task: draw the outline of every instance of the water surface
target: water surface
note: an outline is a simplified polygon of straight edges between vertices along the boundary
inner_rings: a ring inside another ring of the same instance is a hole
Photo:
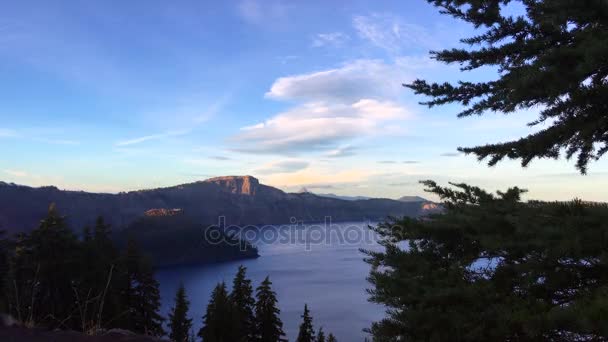
[[[362,330],[369,327],[371,323],[383,317],[384,310],[381,306],[368,302],[368,295],[365,290],[370,286],[366,279],[370,266],[363,261],[364,255],[359,248],[377,249],[378,245],[365,223],[344,224],[332,225],[329,230],[322,226],[270,226],[255,234],[251,233],[246,236],[254,241],[259,248],[260,258],[211,265],[163,269],[156,273],[161,286],[162,304],[162,311],[165,317],[173,304],[174,294],[180,282],[183,282],[191,303],[190,315],[194,320],[195,333],[199,330],[212,288],[219,282],[225,281],[229,287],[239,265],[247,266],[248,277],[252,279],[255,288],[268,275],[273,283],[273,288],[277,295],[285,332],[290,341],[295,340],[300,322],[304,304],[308,304],[313,316],[315,330],[322,325],[326,333],[333,332],[339,341],[362,341],[367,335]]]

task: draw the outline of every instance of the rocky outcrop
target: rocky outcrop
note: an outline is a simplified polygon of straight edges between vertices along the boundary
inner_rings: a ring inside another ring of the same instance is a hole
[[[183,210],[181,209],[170,209],[160,208],[156,208],[154,209],[150,209],[144,212],[144,216],[151,217],[162,217],[173,216],[177,215],[182,214]]]
[[[224,176],[222,177],[218,177],[207,179],[205,182],[216,184],[226,190],[233,194],[253,196],[255,195],[259,187],[259,181],[255,177],[249,176]]]

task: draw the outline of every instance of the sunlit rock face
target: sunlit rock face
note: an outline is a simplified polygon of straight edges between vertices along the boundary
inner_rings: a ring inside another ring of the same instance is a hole
[[[154,209],[150,209],[144,212],[144,216],[151,217],[160,217],[173,216],[181,214],[183,210],[178,208],[170,209],[160,208],[156,208]]]
[[[232,193],[232,194],[249,195],[251,196],[256,194],[260,184],[257,178],[250,176],[225,176],[221,177],[217,177],[208,179],[204,182],[208,182],[216,184]]]

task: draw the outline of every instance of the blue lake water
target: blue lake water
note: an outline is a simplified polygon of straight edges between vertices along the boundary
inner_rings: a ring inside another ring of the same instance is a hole
[[[314,319],[315,331],[321,325],[326,333],[331,332],[341,341],[361,341],[368,335],[362,330],[385,315],[383,307],[369,302],[366,290],[370,285],[366,280],[370,266],[363,261],[364,255],[359,249],[379,249],[374,236],[364,223],[333,224],[329,229],[322,226],[270,226],[254,234],[246,235],[259,248],[260,258],[210,265],[163,269],[157,272],[157,278],[160,282],[162,299],[162,311],[165,317],[173,304],[173,297],[181,281],[184,285],[191,303],[190,315],[194,320],[194,328],[197,333],[212,290],[218,282],[225,281],[229,287],[239,265],[247,266],[248,276],[256,286],[269,275],[278,298],[285,333],[291,342],[296,338],[304,305],[308,304]]]

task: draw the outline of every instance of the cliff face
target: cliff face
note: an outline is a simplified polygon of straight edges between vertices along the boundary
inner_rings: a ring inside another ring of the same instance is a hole
[[[425,213],[422,202],[409,203],[385,199],[375,199],[346,201],[341,199],[322,197],[309,193],[286,193],[278,189],[261,184],[252,176],[231,176],[214,178],[203,181],[170,187],[113,194],[103,194],[60,190],[54,187],[35,188],[11,184],[0,184],[0,228],[11,232],[28,231],[34,228],[45,215],[50,203],[55,203],[59,212],[66,216],[71,227],[78,232],[87,224],[93,224],[96,217],[100,215],[112,224],[114,230],[120,230],[142,216],[171,216],[178,213],[171,208],[181,209],[179,216],[186,216],[193,221],[205,224],[217,224],[220,217],[224,217],[226,224],[276,224],[289,223],[292,218],[305,222],[319,222],[329,215],[334,222],[345,221],[378,220],[389,216],[417,216]]]
[[[259,181],[255,178],[251,176],[226,176],[220,177],[211,178],[205,181],[206,182],[215,184],[225,189],[233,194],[253,196],[256,192],[259,186]]]

